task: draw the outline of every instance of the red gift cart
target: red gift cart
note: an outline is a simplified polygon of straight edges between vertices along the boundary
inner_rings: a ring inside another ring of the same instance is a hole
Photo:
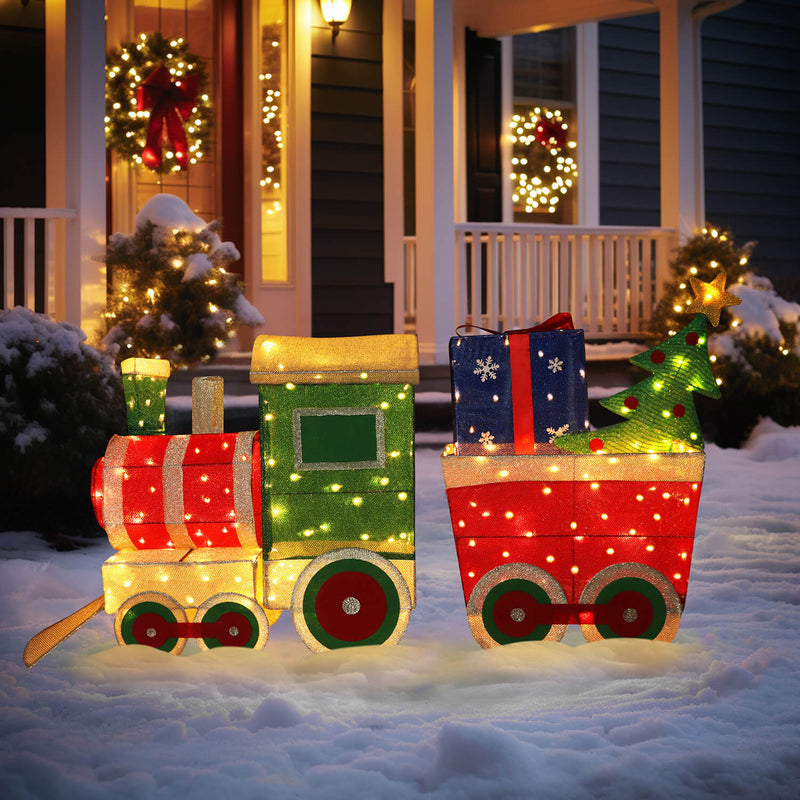
[[[485,456],[459,455],[455,445],[448,445],[441,458],[469,625],[474,637],[483,648],[526,640],[561,640],[569,624],[579,624],[586,639],[629,637],[669,641],[675,637],[685,603],[705,457],[703,452],[598,454],[578,455],[542,446],[532,455]]]

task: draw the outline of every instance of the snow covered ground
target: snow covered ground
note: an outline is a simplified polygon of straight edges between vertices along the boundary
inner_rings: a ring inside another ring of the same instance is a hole
[[[180,657],[115,643],[111,618],[101,614],[28,672],[20,661],[24,645],[33,634],[101,593],[100,564],[112,551],[101,541],[79,552],[56,553],[35,542],[31,534],[0,534],[0,796],[9,799],[160,798],[362,798],[366,800],[419,797],[443,800],[466,798],[797,798],[800,791],[800,429],[786,430],[766,421],[740,452],[709,447],[688,601],[680,631],[674,643],[619,640],[587,644],[575,629],[560,643],[524,643],[483,652],[468,632],[436,447],[421,444],[418,454],[417,538],[419,603],[401,645],[312,655],[298,640],[287,614],[277,622],[264,652],[222,649],[202,654],[192,642]]]

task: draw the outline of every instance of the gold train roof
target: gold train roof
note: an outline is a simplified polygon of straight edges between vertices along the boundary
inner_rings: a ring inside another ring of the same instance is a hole
[[[257,338],[253,348],[250,376],[251,384],[280,384],[284,383],[315,384],[419,383],[419,362],[416,336],[408,334],[326,338],[277,336],[263,335]]]

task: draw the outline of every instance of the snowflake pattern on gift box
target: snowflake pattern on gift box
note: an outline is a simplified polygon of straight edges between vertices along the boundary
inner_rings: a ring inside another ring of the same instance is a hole
[[[476,359],[477,367],[474,369],[473,374],[480,376],[481,382],[485,382],[489,378],[496,381],[498,369],[500,365],[496,362],[494,362],[491,355],[490,355],[483,359]]]
[[[557,357],[551,358],[548,363],[548,369],[554,374],[561,371],[564,363],[562,360]]]
[[[548,441],[552,444],[555,439],[568,433],[569,429],[569,422],[557,428],[549,427],[548,426],[546,430],[550,437]]]
[[[479,442],[484,445],[488,445],[493,442],[495,437],[492,435],[490,431],[485,431],[487,432],[482,432],[480,437]]]

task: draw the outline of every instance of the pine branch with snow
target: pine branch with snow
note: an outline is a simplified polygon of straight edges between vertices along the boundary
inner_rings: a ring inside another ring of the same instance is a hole
[[[241,256],[235,246],[219,238],[220,221],[207,223],[197,216],[177,197],[163,193],[149,200],[136,217],[136,230],[132,235],[116,234],[109,239],[106,261],[112,279],[113,291],[105,314],[106,332],[103,344],[118,362],[130,356],[167,358],[175,367],[187,366],[200,361],[210,361],[241,325],[260,325],[264,319],[245,298],[242,285],[227,268]]]
[[[723,446],[739,446],[761,418],[770,418],[782,425],[800,425],[800,305],[780,297],[769,280],[753,272],[749,263],[755,243],[737,246],[732,233],[708,226],[677,250],[670,266],[673,278],[665,287],[665,294],[656,310],[651,328],[654,338],[673,335],[681,327],[677,321],[691,298],[690,277],[710,282],[725,270],[729,292],[741,298],[741,304],[723,309],[719,326],[709,339],[709,348],[715,376],[722,393],[721,400],[715,404],[713,415],[703,415],[706,426],[716,442]]]

